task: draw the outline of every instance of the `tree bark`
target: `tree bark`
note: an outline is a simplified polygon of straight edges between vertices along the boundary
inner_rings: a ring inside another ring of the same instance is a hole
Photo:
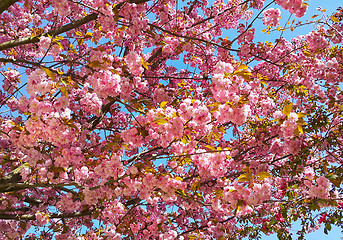
[[[10,6],[19,1],[20,0],[1,0],[0,3],[0,14],[9,8]]]
[[[66,32],[76,28],[91,21],[96,19],[98,15],[99,14],[93,13],[91,14],[86,16],[82,18],[65,25],[59,28],[50,31],[41,35],[34,36],[30,37],[26,37],[9,41],[0,44],[0,51],[19,46],[32,43],[36,43],[40,41],[39,37],[44,36],[49,36],[47,35],[55,36]]]

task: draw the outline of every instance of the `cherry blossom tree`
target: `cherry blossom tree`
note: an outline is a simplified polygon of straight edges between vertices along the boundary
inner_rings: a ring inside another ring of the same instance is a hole
[[[201,239],[258,239],[264,234],[277,233],[278,239],[291,239],[291,223],[301,222],[302,229],[295,234],[300,238],[324,225],[325,233],[334,225],[342,227],[343,131],[342,77],[343,73],[343,9],[331,15],[323,9],[306,22],[297,20],[306,13],[309,4],[304,0],[234,0],[222,1],[190,0],[184,1],[160,0],[1,0],[0,5],[0,70],[2,81],[0,96],[1,111],[0,120],[0,239]],[[314,30],[290,39],[283,38],[284,33],[295,31],[309,24],[314,25]],[[271,41],[257,41],[256,34],[264,36]]]

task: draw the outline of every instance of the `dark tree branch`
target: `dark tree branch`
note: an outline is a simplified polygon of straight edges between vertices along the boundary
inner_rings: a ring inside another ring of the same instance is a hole
[[[20,0],[1,0],[0,3],[0,14],[9,8],[10,6],[19,1]]]
[[[0,193],[10,192],[17,191],[25,189],[34,188],[42,188],[46,187],[47,188],[49,187],[56,188],[68,186],[77,186],[77,183],[59,184],[55,184],[41,183],[35,184],[16,182],[12,182],[8,183],[0,183]]]
[[[0,51],[19,46],[32,43],[36,43],[40,41],[40,37],[42,36],[46,36],[50,35],[51,36],[55,36],[66,32],[76,28],[80,26],[96,19],[97,19],[98,14],[94,13],[91,14],[86,16],[82,18],[65,25],[56,29],[50,31],[41,35],[34,36],[30,37],[26,37],[9,41],[0,44]]]
[[[62,219],[79,217],[91,215],[93,212],[93,210],[84,210],[86,211],[82,211],[73,213],[60,213],[52,214],[48,215],[49,219]],[[36,220],[36,219],[35,215],[31,214],[7,214],[5,213],[1,214],[0,212],[0,219],[13,220],[19,220],[17,221],[24,220]]]
[[[229,48],[218,44],[214,42],[209,41],[202,39],[194,37],[180,35],[172,32],[168,30],[162,28],[162,27],[149,23],[148,24],[149,26],[153,28],[155,28],[161,31],[176,37],[183,38],[188,40],[192,40],[197,41],[208,44],[210,44],[219,48],[221,48],[229,51],[240,52],[240,50],[234,49]]]
[[[23,64],[27,64],[38,67],[41,67],[42,65],[38,63],[32,62],[26,60],[18,59],[2,58],[0,56],[0,62],[10,63],[15,64],[21,66],[26,66]]]
[[[82,25],[97,19],[98,15],[98,13],[92,13],[82,18],[72,22],[63,26],[40,35],[30,37],[26,37],[9,41],[0,44],[0,51],[8,49],[14,47],[32,43],[36,43],[40,41],[39,37],[44,36],[49,36],[47,35],[56,36],[81,26]],[[0,7],[0,14],[5,10],[11,5],[18,1],[19,0],[1,0]],[[129,0],[128,2],[130,3],[141,4],[146,2],[150,0]],[[117,4],[116,7],[118,10],[124,2]]]

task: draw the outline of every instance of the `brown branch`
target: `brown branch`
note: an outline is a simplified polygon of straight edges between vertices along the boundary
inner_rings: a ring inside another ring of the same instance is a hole
[[[195,6],[198,2],[198,0],[197,0],[193,1],[193,2],[191,6],[190,5],[187,15],[190,15],[193,10]]]
[[[85,216],[90,215],[93,213],[93,210],[84,210],[86,211],[82,211],[73,213],[60,213],[52,214],[48,215],[49,219],[55,219],[53,218],[61,219],[72,218]],[[18,220],[16,221],[25,220],[36,220],[36,216],[32,214],[21,214],[23,215],[17,214],[7,214],[3,213],[2,215],[0,212],[0,219],[13,220]]]
[[[19,1],[20,0],[1,0],[0,3],[0,14],[9,8],[10,6]]]
[[[15,64],[21,66],[25,66],[24,64],[27,64],[38,67],[42,67],[42,65],[38,63],[27,61],[28,60],[18,59],[2,58],[0,58],[0,62],[10,63]],[[20,63],[21,63],[23,64],[19,64]]]
[[[104,117],[110,110],[111,106],[115,103],[115,100],[113,99],[111,99],[111,101],[102,107],[101,112],[102,114],[99,116],[93,116],[92,118],[88,120],[88,122],[90,125],[88,129],[90,130],[94,130]]]
[[[12,182],[8,183],[0,184],[0,193],[10,192],[15,191],[17,191],[30,188],[50,187],[54,187],[59,188],[57,187],[72,186],[78,186],[77,183],[59,184],[37,183],[39,184],[20,183],[18,182],[15,183]]]
[[[205,43],[210,44],[219,48],[221,48],[229,51],[240,52],[240,50],[228,48],[224,46],[218,44],[214,42],[213,42],[198,38],[189,36],[179,35],[156,25],[148,23],[148,25],[161,31],[169,34],[173,36],[186,39],[191,40],[197,41]]]
[[[65,25],[56,29],[55,29],[43,34],[30,37],[26,37],[13,40],[5,42],[0,44],[0,51],[19,46],[27,44],[36,43],[40,41],[40,37],[42,36],[46,36],[50,35],[51,36],[55,36],[66,32],[76,28],[80,26],[96,19],[97,19],[98,14],[94,13],[91,14],[86,16],[82,18]]]
[[[98,15],[98,13],[92,13],[82,18],[65,25],[56,29],[55,29],[43,34],[30,37],[26,37],[13,40],[5,42],[0,44],[0,51],[14,47],[32,43],[36,43],[40,41],[39,37],[44,36],[49,36],[47,35],[55,36],[66,32],[81,26],[82,25],[97,19]],[[9,6],[18,1],[19,0],[4,0],[0,0],[1,1],[0,6],[0,13],[8,8]],[[150,0],[129,0],[128,2],[130,3],[141,4],[146,2]],[[119,9],[121,5],[125,3],[126,2],[123,2],[116,5],[116,9]]]
[[[193,24],[192,25],[192,26],[186,28],[189,29],[205,22],[215,18],[216,17],[218,17],[223,14],[241,5],[245,4],[249,2],[249,0],[247,0],[243,2],[236,6],[228,8],[221,12],[216,15],[212,15]],[[191,8],[193,6],[192,4]],[[190,13],[189,11],[188,15]]]
[[[198,227],[194,228],[188,230],[178,234],[178,237],[192,232],[195,231],[205,229],[209,227],[210,225],[205,224],[207,225],[202,225]],[[220,223],[224,223],[231,220],[235,218],[235,216],[231,216],[233,217],[229,217],[225,220],[221,221],[218,222]]]
[[[235,42],[238,39],[250,29],[255,21],[256,21],[266,8],[267,8],[272,4],[274,3],[274,0],[273,1],[264,7],[257,15],[248,26],[241,34],[231,41],[231,44]]]
[[[152,56],[151,55],[147,61],[148,63],[152,63],[153,60],[162,53],[162,47],[158,48],[157,51],[155,51],[155,52]]]

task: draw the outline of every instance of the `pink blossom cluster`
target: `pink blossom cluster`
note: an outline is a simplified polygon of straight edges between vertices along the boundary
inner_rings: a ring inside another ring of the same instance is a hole
[[[48,223],[49,221],[49,217],[47,216],[48,215],[40,212],[37,212],[35,215],[36,218],[40,225],[44,225]]]
[[[194,100],[187,98],[182,101],[178,110],[177,109],[178,112],[184,120],[187,120],[191,119],[191,121],[189,121],[188,126],[198,131],[202,131],[203,129],[206,133],[206,127],[207,123],[211,121],[211,115],[209,109],[203,104],[202,104],[200,100]]]
[[[120,134],[121,137],[126,144],[128,144],[128,146],[135,148],[141,147],[144,142],[144,141],[143,137],[139,134],[136,128],[131,128],[127,130],[123,130]]]
[[[323,35],[317,32],[312,32],[306,36],[307,43],[309,44],[309,48],[312,50],[320,49],[324,49],[328,46],[328,42]]]
[[[231,107],[227,104],[222,104],[218,106],[218,111],[215,112],[214,115],[219,123],[224,123],[231,122],[234,124],[241,125],[245,123],[247,119],[251,114],[251,110],[249,105],[247,104],[246,104],[241,107],[237,107],[233,108]]]
[[[170,54],[174,52],[180,44],[180,42],[175,38],[169,37],[165,39],[166,46],[165,44],[163,47],[163,52],[169,53]],[[187,50],[187,47],[186,48]]]
[[[31,73],[28,78],[27,83],[27,92],[31,95],[35,96],[36,94],[40,93],[43,95],[51,91],[54,85],[54,82],[51,80],[49,78],[43,69],[39,68],[38,68],[32,72]]]
[[[253,21],[263,15],[263,22],[269,30],[278,26],[282,7],[297,17],[302,17],[307,10],[307,0],[275,0],[281,9],[266,7],[262,10],[265,1],[223,0],[190,0],[178,6],[176,0],[85,0],[81,1],[39,0],[14,1],[8,8],[0,7],[0,17],[2,24],[0,31],[0,75],[3,79],[0,92],[0,213],[0,239],[105,239],[240,239],[250,237],[259,231],[269,234],[276,233],[287,235],[286,219],[311,218],[313,204],[318,203],[318,208],[331,207],[334,213],[343,209],[337,189],[338,179],[329,179],[330,173],[337,172],[342,153],[342,93],[341,89],[343,56],[339,44],[342,38],[342,10],[327,18],[324,12],[321,20],[311,22],[318,25],[311,33],[289,39],[261,40],[254,38],[259,21]],[[308,22],[285,23],[285,31],[308,24]],[[334,215],[328,214],[319,218],[322,223],[334,220]],[[26,83],[29,96],[22,89]],[[26,233],[34,228],[39,230],[34,233]],[[230,29],[230,35],[224,34],[226,29]]]
[[[328,179],[323,176],[321,176],[316,179],[316,185],[313,185],[311,181],[308,180],[304,182],[309,189],[309,197],[312,198],[316,198],[327,199],[330,197],[331,183]]]
[[[62,95],[53,102],[53,107],[58,110],[62,110],[68,107],[69,105],[69,100],[66,96]]]
[[[158,103],[159,103],[163,101],[167,101],[168,102],[172,101],[172,97],[168,96],[168,95],[164,88],[163,87],[159,87],[155,89],[153,95],[154,100]]]
[[[3,74],[4,78],[2,86],[3,90],[11,94],[15,93],[14,92],[17,88],[18,83],[20,83],[19,73],[17,70],[11,69],[9,70],[4,72]]]
[[[107,48],[103,47],[105,48],[101,48],[101,50],[96,48],[97,49],[93,49],[90,51],[90,55],[88,61],[91,63],[96,61],[104,65],[105,65],[110,62],[113,62],[119,59],[112,55],[111,54],[111,50],[108,46]]]
[[[266,114],[271,113],[269,112],[273,111],[273,109],[275,105],[274,101],[272,101],[274,100],[268,97],[264,98],[266,99],[261,100],[260,105],[261,103],[261,106],[262,114]]]
[[[130,72],[133,76],[137,76],[141,74],[144,70],[142,66],[142,62],[141,62],[142,57],[137,53],[133,51],[130,51],[126,57],[125,60],[126,63],[129,68]]]
[[[130,100],[132,98],[131,93],[133,92],[134,86],[129,80],[130,79],[124,78],[122,78],[121,91],[120,98],[126,100]]]
[[[92,84],[95,92],[99,98],[106,98],[109,96],[116,96],[120,94],[121,90],[122,79],[121,78],[118,74],[116,74],[109,70],[104,70],[106,71],[98,71],[94,73],[86,79]]]
[[[294,131],[297,127],[298,123],[297,125],[298,118],[297,114],[295,112],[291,112],[288,117],[287,120],[284,121],[281,126],[281,130],[280,128],[283,137],[286,138],[290,138],[294,136]]]
[[[74,172],[75,181],[78,182],[84,181],[84,180],[88,178],[89,174],[89,170],[87,166],[82,166],[80,170],[78,169],[77,168]]]
[[[235,181],[233,185],[224,187],[223,194],[224,194],[223,199],[225,202],[229,203],[232,209],[236,209],[239,201],[244,201],[246,205],[253,206],[257,206],[261,204],[265,201],[270,199],[272,195],[272,185],[267,181],[260,183],[254,183],[252,188],[248,188],[241,184]],[[244,210],[247,211],[245,214],[251,213],[252,209],[251,206]]]
[[[48,115],[43,120],[35,118],[31,118],[25,122],[25,129],[29,132],[22,132],[20,136],[18,144],[20,144],[23,146],[35,146],[38,140],[44,140],[52,143],[58,145],[62,145],[71,142],[75,140],[75,135],[76,131],[75,128],[69,127],[65,125],[60,124],[60,121],[64,119],[70,115],[70,111],[69,114],[62,113],[61,115],[55,114]]]
[[[40,101],[36,98],[31,96],[30,101],[31,99],[28,110],[33,114],[41,115],[45,115],[45,113],[49,113],[53,112],[53,104],[49,101]],[[69,111],[71,110],[66,110]],[[24,103],[25,105],[25,102]]]
[[[119,218],[126,214],[124,213],[126,212],[125,207],[118,199],[115,200],[108,203],[108,204],[102,212],[103,216],[105,221],[109,221],[111,223],[119,223]]]
[[[51,39],[50,37],[42,36],[41,35],[40,40],[38,44],[42,51],[47,50],[51,45]]]
[[[75,165],[80,164],[84,161],[84,156],[83,158],[82,152],[80,147],[72,147],[68,149],[63,149],[62,154],[62,155],[57,157],[55,160],[55,165],[66,169],[71,165]],[[85,172],[85,169],[82,171]],[[75,173],[76,175],[77,173],[77,172]],[[79,172],[81,174],[82,172]],[[77,171],[79,170],[74,170]]]
[[[121,154],[117,154],[110,157],[109,157],[102,159],[101,163],[94,168],[94,172],[98,178],[101,178],[101,184],[105,184],[107,180],[108,179],[112,177],[112,178],[116,179],[124,175],[123,163],[121,161]],[[98,179],[95,176],[94,177],[94,179]]]
[[[280,5],[283,8],[287,10],[292,14],[293,14],[298,18],[304,16],[307,10],[308,6],[307,4],[304,4],[303,0],[276,0],[276,4]]]
[[[269,8],[263,12],[263,24],[267,26],[275,27],[275,26],[279,25],[279,21],[281,17],[281,13],[280,9],[276,8]]]
[[[73,199],[73,197],[71,193],[67,193],[67,194],[62,196],[60,200],[57,202],[56,207],[61,210],[65,212],[71,212],[78,211],[81,207],[81,202],[77,199]]]
[[[86,93],[81,97],[80,102],[82,109],[85,113],[87,113],[95,115],[99,115],[101,114],[102,100],[100,99],[99,98],[97,94],[93,92],[94,93]]]
[[[241,44],[241,48],[245,46],[248,47],[249,47],[249,43],[253,41],[255,36],[255,29],[251,29],[247,31],[247,29],[242,26],[239,29],[239,31],[241,35],[238,40],[238,43]]]
[[[100,10],[103,14],[100,15],[98,19],[99,23],[101,24],[102,30],[103,30],[109,33],[108,35],[109,37],[112,33],[114,36],[113,32],[117,27],[117,25],[115,21],[113,20],[114,16],[114,12],[112,10],[112,6],[109,4],[105,5],[105,6],[101,4],[99,7],[100,7],[99,12]]]
[[[207,124],[211,119],[211,115],[208,108],[205,106],[198,100],[186,99],[182,101],[178,110],[169,106],[164,109],[160,108],[149,111],[146,118],[150,125],[149,134],[150,139],[158,141],[161,146],[166,146],[174,140],[172,139],[180,139],[185,135],[189,135],[190,139],[188,140],[193,140],[196,136],[203,135],[209,132],[212,126]],[[187,121],[187,125],[185,126],[186,121]],[[162,120],[163,124],[160,123]]]
[[[213,76],[212,78],[213,84],[211,88],[213,94],[216,101],[224,103],[225,102],[232,102],[237,103],[240,99],[240,93],[242,89],[243,85],[243,79],[236,75],[231,75],[233,72],[233,66],[229,63],[222,62],[218,62],[215,67],[213,71]]]
[[[146,17],[146,12],[149,8],[148,4],[139,4],[131,3],[129,4],[125,4],[121,10],[121,13],[128,23],[130,23],[130,27],[127,29],[127,33],[128,37],[132,38],[136,38],[137,37],[147,28],[149,20]]]
[[[228,159],[227,158],[227,153],[223,152],[217,153],[206,153],[200,154],[201,152],[205,152],[205,150],[199,150],[197,155],[192,156],[192,160],[196,165],[199,171],[200,176],[204,176],[209,177],[213,176],[218,177],[222,177],[226,174],[226,170],[229,166],[232,160]]]
[[[63,2],[56,0],[52,0],[51,3],[52,7],[62,16],[66,16],[70,14],[72,11],[76,11],[76,13],[79,9],[78,5],[68,1],[64,2],[63,0]]]
[[[223,74],[221,75],[232,73],[234,69],[232,65],[232,64],[226,62],[220,61],[214,66],[213,73],[214,74]]]
[[[149,136],[154,140],[158,141],[159,145],[163,146],[167,146],[173,141],[174,137],[182,136],[184,131],[184,126],[185,120],[181,118],[175,120],[169,121],[166,119],[173,119],[173,114],[177,112],[174,108],[168,107],[165,110],[161,108],[154,110],[150,110],[147,116],[147,120],[152,123],[150,123]],[[167,121],[167,122],[163,124],[159,124],[158,120]],[[172,130],[173,132],[168,131]]]

